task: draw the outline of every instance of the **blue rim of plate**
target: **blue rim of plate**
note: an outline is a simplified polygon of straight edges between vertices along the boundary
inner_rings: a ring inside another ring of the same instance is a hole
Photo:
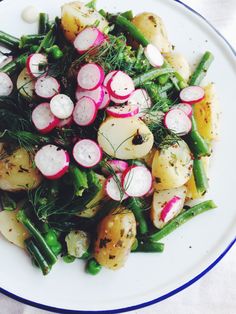
[[[122,313],[139,309],[156,304],[176,294],[185,289],[191,285],[196,282],[207,273],[215,266],[220,262],[220,261],[227,253],[233,246],[236,242],[236,237],[227,247],[220,256],[205,269],[195,277],[179,287],[153,300],[136,305],[119,309],[111,310],[96,311],[76,310],[69,310],[57,308],[37,303],[38,302],[31,301],[20,297],[0,287],[0,293],[1,293],[15,300],[28,305],[41,309],[57,313],[72,314],[87,314],[91,313],[104,314],[109,314]],[[236,57],[236,51],[228,41],[209,21],[203,16],[195,10],[186,4],[179,0],[172,0],[182,5],[187,9],[199,17],[207,23],[217,34],[227,45]]]

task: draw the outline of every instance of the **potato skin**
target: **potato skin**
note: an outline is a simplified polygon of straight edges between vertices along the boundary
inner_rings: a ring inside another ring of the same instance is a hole
[[[33,189],[39,185],[42,179],[41,175],[37,169],[33,167],[31,157],[27,151],[23,148],[18,148],[12,155],[8,156],[0,161],[0,189],[13,192],[18,191],[24,190]]]
[[[114,270],[118,269],[124,266],[129,254],[136,235],[136,223],[135,218],[132,212],[122,207],[120,207],[114,210],[101,221],[98,227],[97,239],[95,243],[94,254],[95,259],[103,266]]]

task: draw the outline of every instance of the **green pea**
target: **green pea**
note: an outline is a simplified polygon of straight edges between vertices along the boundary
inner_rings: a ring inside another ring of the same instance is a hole
[[[101,270],[102,266],[93,258],[91,259],[87,262],[86,268],[86,272],[92,275],[94,275],[98,274]]]
[[[91,257],[91,254],[87,251],[79,258],[85,260]]]
[[[53,59],[57,60],[63,57],[63,53],[61,49],[56,45],[53,45],[53,46],[46,50],[50,55]]]
[[[76,257],[70,255],[67,255],[63,256],[63,261],[66,263],[71,263],[75,261]]]
[[[45,237],[44,235],[45,240],[50,247],[55,245],[58,244],[57,236],[55,232],[53,230],[49,230],[45,235]]]
[[[56,256],[60,254],[62,250],[62,246],[59,241],[58,243],[57,241],[57,243],[53,245],[50,247],[53,252]]]

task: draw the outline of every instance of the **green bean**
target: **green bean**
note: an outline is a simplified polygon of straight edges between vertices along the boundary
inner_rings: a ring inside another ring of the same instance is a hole
[[[31,35],[25,35],[21,36],[19,44],[19,48],[21,49],[23,48],[27,48],[27,46],[29,46],[38,44],[44,39],[44,35],[40,35],[35,34]]]
[[[1,45],[11,50],[14,50],[18,49],[19,45],[19,39],[13,36],[2,31],[0,31],[0,45]]]
[[[2,209],[8,211],[12,211],[16,210],[17,206],[15,201],[11,198],[7,192],[2,191],[1,194],[1,201]]]
[[[54,30],[55,27],[54,23],[52,27],[49,31],[44,37],[44,38],[41,42],[36,52],[38,53],[42,51],[41,50],[49,48],[54,44],[56,37],[55,39]]]
[[[208,200],[198,204],[192,207],[186,211],[180,214],[165,226],[159,231],[149,236],[149,239],[153,241],[158,241],[160,240],[172,232],[180,226],[188,221],[194,217],[206,211],[216,208],[215,204],[212,200]]]
[[[140,240],[137,247],[134,251],[133,249],[132,252],[143,252],[150,253],[163,252],[164,250],[164,244],[159,242],[156,242],[148,240]]]
[[[189,138],[190,142],[189,142],[191,149],[194,154],[195,158],[196,157],[208,156],[210,154],[210,150],[209,146],[202,136],[200,134],[197,128],[196,120],[195,119],[193,115],[192,118],[192,129],[190,133],[189,134]]]
[[[133,19],[133,11],[131,10],[127,11],[126,11],[120,14],[120,15],[130,21]]]
[[[190,80],[189,85],[193,86],[194,85],[200,85],[206,74],[210,66],[214,59],[214,57],[212,53],[207,51],[203,56],[200,62],[194,72]]]
[[[205,170],[203,162],[201,159],[196,159],[194,160],[193,169],[194,179],[197,190],[199,192],[203,195],[204,195],[208,188],[208,179]]]
[[[39,18],[38,33],[41,34],[45,34],[48,30],[49,19],[49,15],[45,13],[41,13],[39,14]]]
[[[38,45],[34,45],[32,46],[31,46],[29,50],[30,50],[30,53],[35,53],[37,50],[39,46]]]
[[[105,18],[106,18],[107,14],[107,12],[105,10],[101,9],[97,12],[99,12],[99,14]]]
[[[165,74],[161,75],[159,78],[158,76],[158,80],[159,84],[163,86],[164,85],[168,82],[169,78],[169,75],[168,74]]]
[[[92,275],[96,275],[97,274],[101,271],[102,267],[93,257],[92,259],[90,259],[87,263],[86,268],[86,272]]]
[[[9,75],[13,75],[17,70],[21,70],[25,66],[28,55],[29,54],[23,54],[19,56],[19,57],[12,61],[7,64],[1,68],[1,72],[3,72]]]
[[[131,209],[135,217],[136,221],[138,224],[138,229],[140,233],[142,235],[148,232],[148,226],[143,212],[145,204],[139,199],[137,198],[131,198],[129,201],[128,205],[129,209]]]
[[[162,86],[158,86],[159,95],[160,94],[161,94],[165,92],[169,92],[172,88],[173,89],[174,86],[173,85],[171,82],[167,82],[166,84]]]
[[[78,167],[74,166],[70,166],[70,167],[69,171],[72,179],[75,191],[76,196],[81,196],[83,193],[84,189],[88,188],[88,182],[86,173],[80,170]]]
[[[154,68],[150,70],[145,73],[141,74],[133,79],[135,86],[138,87],[144,83],[150,81],[154,80],[155,79],[164,74],[174,73],[173,69],[168,68],[164,67],[165,68]]]

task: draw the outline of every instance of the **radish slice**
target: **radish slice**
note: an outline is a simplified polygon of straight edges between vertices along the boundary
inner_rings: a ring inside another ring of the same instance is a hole
[[[69,164],[69,154],[64,150],[57,146],[53,145],[47,145],[43,147],[36,153],[35,158],[35,162],[36,166],[43,175],[48,179],[54,180],[59,178],[63,176],[66,172],[68,170]]]
[[[106,76],[103,83],[104,86],[107,87],[107,85],[110,80],[114,75],[115,74],[119,71],[114,70],[114,71],[109,72]]]
[[[0,64],[0,69],[4,66],[11,62],[12,60],[13,62],[13,57],[11,56],[4,58],[2,62]]]
[[[173,217],[175,216],[178,211],[179,213],[179,208],[182,204],[182,199],[180,197],[176,196],[175,196],[170,200],[168,201],[161,212],[160,217],[160,219],[164,222],[168,221]]]
[[[123,100],[128,98],[133,91],[135,90],[134,83],[131,77],[124,72],[122,71],[117,71],[108,82],[107,85],[108,90],[112,97]]]
[[[0,72],[0,96],[9,96],[11,93],[13,89],[13,83],[11,79],[6,73]]]
[[[161,67],[164,63],[164,59],[161,53],[157,47],[152,44],[148,44],[144,49],[144,53],[150,64],[154,67]]]
[[[122,187],[121,183],[122,175],[121,173],[117,173],[116,175],[109,177],[106,181],[105,186],[105,190],[108,196],[112,199],[116,201],[120,201],[124,200],[128,198],[128,195],[126,195]]]
[[[93,99],[96,104],[97,108],[99,108],[99,107],[103,101],[104,97],[104,92],[105,94],[104,88],[101,86],[100,86],[94,90],[91,91],[82,89],[79,87],[77,87],[76,94],[76,99],[79,100],[83,97],[89,97],[89,98]]]
[[[46,77],[42,77],[38,78],[35,84],[35,91],[38,96],[44,98],[51,98],[60,92],[60,85],[58,81],[54,78],[50,76],[44,76]]]
[[[107,167],[102,167],[102,172],[107,175],[109,175],[113,173],[113,172],[117,173],[121,173],[125,171],[129,166],[129,165],[126,161],[118,160],[109,160],[105,163],[107,163]]]
[[[133,197],[141,197],[147,194],[151,189],[153,180],[151,172],[146,167],[142,166],[131,166],[123,173],[122,178],[122,185],[127,195]]]
[[[57,118],[61,119],[65,119],[69,118],[72,114],[73,113],[74,105],[71,99],[67,95],[63,94],[57,94],[51,99],[50,104],[50,108],[52,112]]]
[[[118,99],[112,96],[110,96],[111,101],[115,103],[116,104],[122,104],[126,103],[129,99],[129,97],[128,97],[124,99]]]
[[[109,105],[111,100],[110,95],[106,87],[102,86],[101,86],[104,92],[104,95],[102,103],[99,105],[98,109],[100,110],[105,108]]]
[[[179,135],[180,137],[189,133],[192,127],[192,124],[190,119],[186,114],[185,112],[180,109],[172,109],[166,113],[164,119],[164,124],[166,128]]]
[[[170,109],[179,109],[185,112],[186,115],[190,118],[191,118],[193,113],[193,109],[191,105],[186,103],[180,103],[175,105]]]
[[[205,96],[205,92],[203,88],[199,86],[191,86],[184,88],[180,93],[180,95],[179,95],[182,102],[190,104],[194,104],[203,100]]]
[[[50,109],[50,104],[48,103],[41,103],[33,110],[32,115],[32,121],[35,126],[38,130],[40,132],[43,134],[45,134],[51,131],[58,125],[59,121],[59,119],[53,115],[53,114]]]
[[[77,102],[73,113],[73,118],[75,123],[80,126],[87,126],[93,123],[97,115],[97,107],[95,103],[92,98],[87,97],[83,97]]]
[[[104,34],[100,32],[98,28],[92,27],[88,27],[84,29],[77,35],[77,36],[74,41],[74,46],[77,50],[79,54],[82,54],[91,49],[102,44],[104,42],[105,38]]]
[[[73,118],[72,116],[66,119],[60,120],[57,126],[59,128],[63,128],[70,127],[73,123]]]
[[[122,105],[120,106],[112,106],[107,108],[107,113],[111,116],[119,118],[125,118],[134,116],[138,114],[139,112],[139,107],[137,106],[126,105]]]
[[[73,154],[74,158],[78,164],[86,168],[90,168],[95,166],[96,165],[101,161],[102,157],[102,151],[99,145],[95,142],[89,139],[84,139],[79,141],[75,144],[75,145],[73,149]]]
[[[145,89],[137,89],[131,94],[128,100],[128,105],[137,106],[139,107],[139,115],[137,116],[141,117],[145,116],[147,110],[151,107],[152,103],[151,99]]]
[[[90,64],[86,64],[81,67],[78,73],[77,78],[78,85],[82,88],[88,90],[93,90],[99,87],[102,83],[105,75],[103,70],[99,65],[92,63],[88,63]]]
[[[32,54],[27,58],[26,65],[28,73],[33,77],[37,77],[41,76],[46,73],[48,61],[46,56],[40,53],[36,53]]]

